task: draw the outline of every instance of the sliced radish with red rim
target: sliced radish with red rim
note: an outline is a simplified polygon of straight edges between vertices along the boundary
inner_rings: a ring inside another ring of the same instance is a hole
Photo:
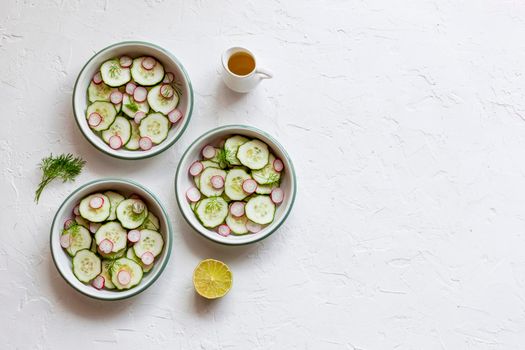
[[[281,172],[284,168],[284,164],[281,159],[275,159],[273,163],[273,167],[276,172]]]
[[[140,124],[141,120],[146,116],[146,113],[142,111],[139,111],[135,113],[134,118],[135,123]]]
[[[141,86],[137,86],[139,87],[136,87],[133,93],[133,97],[135,101],[140,103],[145,101],[147,97],[147,93],[148,93],[147,89]]]
[[[133,95],[134,92],[137,86],[137,85],[131,82],[130,82],[126,84],[126,86],[125,90],[128,95]]]
[[[96,233],[100,227],[102,225],[99,223],[93,223],[93,222],[89,224],[89,231],[92,233]]]
[[[101,241],[98,247],[101,252],[105,254],[109,254],[113,249],[114,244],[113,243],[113,242],[108,239],[105,239]]]
[[[197,202],[200,200],[201,196],[201,194],[199,190],[195,187],[192,187],[186,191],[186,197],[192,202]]]
[[[192,163],[189,169],[189,171],[190,175],[195,176],[199,175],[202,172],[204,168],[203,164],[199,161],[194,161],[196,162]]]
[[[139,230],[130,230],[127,235],[127,237],[130,242],[135,243],[139,241],[141,236],[141,234]]]
[[[146,252],[141,256],[141,260],[144,265],[151,265],[154,261],[154,255],[150,252]]]
[[[224,187],[224,185],[225,181],[223,177],[219,175],[213,175],[210,180],[212,187],[216,189],[220,189]]]
[[[175,109],[168,113],[168,117],[171,123],[175,124],[176,123],[183,117],[182,112],[179,111],[181,110]]]
[[[141,137],[139,140],[139,147],[143,150],[148,150],[152,148],[153,144],[152,140],[148,137]]]
[[[284,191],[280,188],[276,188],[271,191],[270,196],[271,200],[276,204],[281,204],[284,199]]]
[[[262,225],[256,223],[249,220],[248,221],[246,225],[246,226],[249,232],[256,233],[262,230]]]
[[[99,196],[92,197],[89,203],[89,206],[94,209],[98,209],[102,207],[104,203],[104,199],[103,198]]]
[[[73,213],[75,216],[79,216],[80,214],[79,209],[79,205],[76,205],[73,209]]]
[[[174,74],[171,72],[167,72],[165,75],[164,79],[163,80],[164,83],[172,83],[174,80]]]
[[[131,275],[128,271],[124,270],[120,270],[117,274],[117,279],[120,284],[126,286],[124,285],[128,285],[131,281]]]
[[[204,158],[209,159],[213,158],[216,154],[216,150],[213,146],[209,145],[206,145],[202,150],[202,154]]]
[[[150,70],[154,68],[157,62],[154,58],[150,57],[145,57],[142,61],[141,63],[143,68],[147,70]]]
[[[123,98],[123,96],[122,92],[118,91],[115,91],[110,94],[110,100],[113,104],[117,105],[122,102]]]
[[[132,60],[129,56],[121,56],[119,62],[121,67],[126,68],[130,67],[131,66],[133,61]]]
[[[90,127],[95,127],[99,125],[102,122],[103,118],[99,113],[95,112],[94,112],[90,114],[88,118],[88,123]]]
[[[231,204],[230,208],[230,212],[233,216],[238,217],[242,217],[245,213],[245,203],[243,202],[235,202]]]
[[[75,224],[75,221],[71,219],[67,219],[64,223],[64,229],[66,229],[66,230]]]
[[[120,136],[114,135],[109,138],[109,145],[112,149],[116,149],[115,150],[120,148],[123,146],[123,142]]]
[[[242,184],[242,188],[245,193],[251,194],[255,192],[257,188],[257,183],[255,180],[251,179],[245,179]]]
[[[97,72],[93,77],[92,82],[93,80],[93,83],[97,84],[97,85],[101,83],[102,81],[101,73],[99,72]]]
[[[218,228],[217,230],[218,234],[225,237],[231,234],[231,230],[228,225],[224,224],[221,224]]]
[[[97,289],[100,290],[104,288],[105,284],[105,279],[103,276],[99,275],[92,281],[92,286]]]
[[[168,99],[174,96],[174,90],[172,86],[168,84],[162,84],[159,90],[160,95],[165,98]]]
[[[70,234],[65,234],[60,237],[60,244],[62,248],[67,249],[71,244],[71,238]]]

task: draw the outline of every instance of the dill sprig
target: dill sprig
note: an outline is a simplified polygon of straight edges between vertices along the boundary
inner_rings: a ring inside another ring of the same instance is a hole
[[[71,154],[63,154],[55,157],[51,154],[49,157],[43,158],[39,166],[42,171],[42,178],[35,193],[35,201],[38,202],[42,192],[47,185],[56,178],[61,178],[63,182],[72,181],[80,174],[85,163],[86,162],[79,157],[75,157]]]

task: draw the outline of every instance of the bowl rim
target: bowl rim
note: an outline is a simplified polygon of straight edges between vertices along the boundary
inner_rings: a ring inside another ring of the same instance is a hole
[[[139,294],[149,288],[160,276],[164,271],[171,256],[173,238],[172,227],[166,211],[159,199],[147,188],[136,182],[128,179],[120,178],[107,177],[90,181],[80,186],[67,196],[57,210],[53,219],[50,230],[50,249],[53,262],[57,270],[66,283],[79,293],[94,299],[108,301],[121,300],[130,298]],[[129,289],[134,292],[125,295],[108,298],[89,294],[77,288],[69,280],[62,272],[55,257],[56,252],[53,247],[53,235],[55,228],[57,218],[63,207],[80,191],[90,186],[98,184],[108,183],[110,182],[116,182],[137,187],[141,189],[151,196],[153,200],[157,202],[161,210],[162,215],[167,223],[167,228],[166,237],[168,242],[167,246],[166,255],[160,264],[160,268],[156,274],[146,283],[137,285],[134,289]]]
[[[180,61],[169,51],[158,45],[145,41],[133,40],[131,41],[123,41],[112,44],[98,51],[93,55],[89,59],[84,65],[77,76],[73,89],[72,98],[72,105],[76,123],[81,133],[87,141],[97,149],[109,156],[121,159],[128,160],[145,159],[153,157],[163,152],[172,146],[183,134],[188,126],[192,116],[194,104],[194,94],[191,81],[186,70]],[[184,119],[184,123],[178,135],[171,141],[163,145],[159,145],[157,150],[146,155],[141,155],[141,153],[137,151],[137,156],[125,156],[99,146],[84,132],[79,122],[79,117],[76,112],[75,98],[77,93],[77,89],[80,77],[89,64],[99,55],[106,51],[119,46],[124,46],[126,45],[140,45],[156,49],[162,52],[175,62],[182,72],[189,88],[189,111],[187,115]]]
[[[186,221],[190,226],[202,236],[213,242],[228,246],[242,246],[258,242],[268,237],[278,230],[283,223],[285,222],[291,211],[295,201],[297,189],[297,180],[294,165],[289,155],[281,144],[272,136],[266,132],[255,127],[243,124],[230,124],[211,129],[196,138],[187,148],[181,157],[178,164],[174,180],[175,194],[179,210]],[[181,203],[177,184],[181,169],[182,164],[191,149],[209,135],[209,134],[225,130],[234,129],[234,128],[248,130],[262,135],[270,140],[278,147],[285,157],[290,166],[291,181],[292,193],[289,207],[281,219],[274,228],[263,235],[252,240],[244,242],[230,242],[224,241],[217,237],[217,239],[210,237],[202,233],[201,229],[207,229],[202,226],[196,227],[186,215],[182,207],[185,203]]]

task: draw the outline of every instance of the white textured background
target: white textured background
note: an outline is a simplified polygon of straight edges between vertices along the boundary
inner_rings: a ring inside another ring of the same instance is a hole
[[[0,197],[0,349],[149,349],[156,346],[172,349],[521,349],[525,348],[525,5],[521,0],[285,1],[73,1],[1,0],[0,5],[0,156],[1,168]],[[137,180],[156,192],[169,210],[175,228],[174,255],[160,280],[142,295],[126,301],[110,303],[91,300],[76,293],[58,275],[50,257],[48,232],[54,213],[66,195],[82,183],[104,176],[121,176]],[[264,129],[280,139],[295,161],[300,187],[293,214],[278,233],[261,243],[242,248],[220,247],[196,235],[179,215],[172,185],[178,159],[192,140],[210,128],[228,123],[247,123]],[[150,40],[171,50],[186,65],[195,89],[195,111],[188,130],[174,147],[153,159],[135,162],[119,161],[101,154],[83,139],[73,119],[71,101],[73,83],[84,62],[100,48],[125,39]],[[256,52],[261,64],[275,71],[275,78],[245,97],[232,94],[220,82],[217,66],[222,50],[242,44]],[[220,258],[232,266],[235,286],[226,298],[210,303],[195,297],[191,282],[192,271],[200,259]],[[89,164],[75,184],[53,183],[36,206],[32,198],[40,176],[36,164],[49,153],[71,152],[82,155]]]

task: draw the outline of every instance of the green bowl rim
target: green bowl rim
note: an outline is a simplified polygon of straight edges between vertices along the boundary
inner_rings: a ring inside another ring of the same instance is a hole
[[[252,126],[241,124],[230,124],[211,129],[195,139],[187,148],[181,157],[178,164],[174,180],[175,194],[179,210],[188,224],[199,234],[209,240],[216,243],[228,246],[242,246],[258,242],[268,237],[278,230],[283,223],[285,222],[293,207],[295,201],[297,189],[297,180],[294,166],[290,157],[282,145],[272,136],[268,133],[262,130]],[[290,165],[292,180],[292,195],[289,208],[285,213],[281,220],[273,229],[263,236],[252,241],[241,243],[237,243],[233,242],[229,243],[213,239],[201,233],[191,222],[182,209],[184,203],[180,203],[177,186],[177,182],[181,169],[182,162],[191,148],[198,142],[211,133],[225,129],[230,129],[232,128],[238,128],[252,131],[263,135],[269,139],[280,148]]]
[[[56,268],[59,273],[66,282],[69,285],[76,291],[88,297],[99,300],[111,301],[127,299],[137,295],[149,288],[160,276],[164,271],[171,256],[173,239],[172,227],[166,211],[159,199],[148,189],[142,185],[132,180],[120,178],[102,178],[88,182],[75,189],[72,193],[67,196],[57,210],[53,219],[50,231],[50,245],[51,255]],[[139,284],[136,291],[128,295],[109,299],[88,294],[81,290],[76,288],[62,273],[55,258],[55,252],[53,248],[53,234],[58,214],[66,204],[76,193],[89,186],[106,182],[119,182],[137,187],[143,190],[151,196],[157,203],[161,209],[162,213],[165,217],[168,224],[167,231],[167,236],[169,240],[165,258],[161,264],[158,273],[151,280],[144,284]]]
[[[131,160],[146,159],[158,155],[171,147],[183,134],[188,126],[192,116],[194,101],[194,94],[192,84],[187,72],[181,62],[169,51],[153,43],[144,41],[122,41],[108,46],[100,50],[91,57],[84,65],[80,71],[76,79],[73,90],[72,99],[73,111],[77,125],[85,139],[98,150],[112,157],[127,160]],[[153,47],[164,53],[174,61],[179,67],[183,73],[188,84],[190,95],[190,109],[180,132],[172,141],[162,146],[156,151],[152,152],[151,154],[134,157],[123,156],[118,154],[114,154],[92,142],[88,136],[84,132],[79,123],[79,118],[76,113],[75,102],[75,98],[80,77],[87,66],[96,56],[103,52],[116,46],[122,45],[124,44],[135,44]]]

